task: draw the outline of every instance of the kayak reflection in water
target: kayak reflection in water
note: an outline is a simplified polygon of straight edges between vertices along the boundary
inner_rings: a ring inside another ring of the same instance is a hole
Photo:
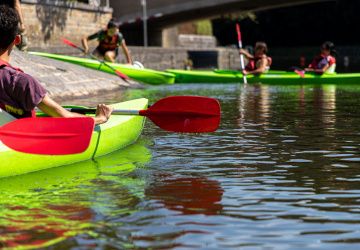
[[[261,74],[266,72],[269,70],[272,63],[272,59],[266,55],[268,51],[267,43],[263,42],[258,42],[255,44],[254,55],[251,55],[247,50],[241,49],[240,48],[239,53],[244,55],[248,60],[249,61],[247,65],[243,71],[243,74],[247,75],[248,74]]]
[[[323,43],[320,49],[321,49],[321,53],[313,59],[312,63],[304,70],[306,71],[313,72],[321,74],[326,73],[335,73],[336,63],[336,58],[337,52],[336,52],[334,43],[328,41],[324,43]]]
[[[214,215],[219,214],[222,210],[221,200],[224,191],[216,180],[210,180],[203,177],[190,178],[186,177],[182,178],[173,178],[166,176],[164,181],[164,176],[157,176],[162,180],[155,180],[145,191],[146,197],[157,200],[167,208],[174,211],[178,211],[185,215],[194,214]]]
[[[14,67],[9,64],[11,51],[12,51],[13,47],[21,43],[21,37],[18,33],[19,18],[15,10],[5,5],[0,5],[0,84],[0,108],[4,110],[16,118],[35,117],[35,113],[34,108],[37,107],[46,114],[53,117],[83,117],[83,115],[68,111],[50,98],[45,88],[33,77]],[[94,118],[96,124],[100,124],[106,122],[109,118],[113,108],[104,104],[98,104],[96,114]]]

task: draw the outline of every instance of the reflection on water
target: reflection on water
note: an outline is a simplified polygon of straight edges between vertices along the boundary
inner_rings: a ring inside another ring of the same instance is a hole
[[[210,180],[203,177],[191,178],[190,177],[184,178],[173,178],[161,175],[162,176],[155,176],[155,180],[151,181],[148,185],[148,187],[145,191],[145,196],[150,199],[154,200],[158,200],[159,203],[164,205],[168,209],[175,211],[178,211],[185,215],[192,214],[196,214],[215,215],[221,212],[222,208],[221,202],[222,198],[223,190],[218,182],[214,180]]]
[[[360,169],[359,136],[360,132],[359,86],[328,85],[320,86],[210,85],[177,85],[158,87],[124,93],[121,98],[147,97],[153,102],[168,95],[204,95],[217,98],[221,101],[223,113],[221,127],[216,133],[196,135],[167,133],[147,122],[143,138],[146,142],[146,147],[142,144],[100,159],[96,161],[0,180],[0,246],[49,246],[53,249],[167,249],[176,248],[227,249],[357,249],[360,242]]]
[[[98,158],[94,161],[89,161],[62,167],[36,172],[30,174],[1,179],[0,186],[0,247],[15,248],[20,246],[28,248],[36,248],[59,244],[59,249],[77,244],[72,237],[78,237],[83,241],[82,245],[87,248],[95,245],[90,238],[99,236],[95,228],[104,226],[103,217],[131,213],[133,208],[129,207],[129,203],[138,203],[141,199],[144,186],[143,181],[133,177],[134,170],[149,161],[151,154],[141,141],[125,149],[115,152],[105,157]],[[65,240],[69,239],[68,243],[62,245]]]

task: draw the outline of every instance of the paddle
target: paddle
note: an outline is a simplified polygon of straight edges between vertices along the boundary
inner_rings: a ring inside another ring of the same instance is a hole
[[[144,116],[153,121],[156,125],[165,130],[173,132],[196,133],[214,132],[219,126],[221,113],[219,102],[215,99],[206,97],[192,96],[173,96],[164,98],[158,101],[146,110],[114,110],[112,114],[117,115],[137,115]],[[90,113],[95,113],[96,109],[71,108],[70,111],[83,114]]]
[[[237,22],[236,27],[236,29],[238,37],[238,43],[239,49],[242,49],[242,39],[241,35],[240,26]],[[244,70],[245,69],[244,58],[243,54],[240,53],[240,58],[241,70]],[[243,74],[243,83],[246,84],[247,84],[247,81],[246,76],[247,75]]]
[[[14,150],[21,152],[33,154],[60,155],[73,154],[84,152],[88,148],[94,127],[94,121],[91,117],[77,118],[26,118],[15,120],[0,127],[0,139],[5,145]]]
[[[95,56],[91,54],[86,53],[90,58],[98,61],[108,67],[115,72],[118,76],[124,80],[129,80],[130,78],[126,75],[122,73],[118,70],[113,67],[104,61],[102,60],[100,60]],[[79,50],[85,53],[85,51],[84,49],[80,47],[68,40],[64,38],[62,38],[62,41],[66,44]]]

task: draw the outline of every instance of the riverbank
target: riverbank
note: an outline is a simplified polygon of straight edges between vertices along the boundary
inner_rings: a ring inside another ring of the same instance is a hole
[[[120,92],[130,88],[143,88],[142,84],[132,81],[126,82],[117,76],[75,65],[42,57],[31,55],[16,50],[12,52],[11,65],[21,68],[25,72],[33,76],[42,83],[48,91],[51,97],[58,101],[65,102],[71,100],[109,94],[109,93]]]

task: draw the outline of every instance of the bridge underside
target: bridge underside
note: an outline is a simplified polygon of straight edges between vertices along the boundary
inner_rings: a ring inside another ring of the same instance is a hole
[[[199,0],[195,1],[177,0],[153,0],[148,2],[148,14],[149,44],[153,46],[161,46],[162,42],[162,30],[166,28],[174,26],[181,23],[208,18],[214,18],[233,13],[238,13],[252,11],[260,11],[285,7],[323,2],[337,1],[335,0],[264,0]],[[120,22],[122,30],[131,41],[139,41],[138,45],[142,45],[142,25],[140,0],[135,3],[130,3],[127,1],[122,1],[112,0],[111,4],[114,9],[114,17]]]

